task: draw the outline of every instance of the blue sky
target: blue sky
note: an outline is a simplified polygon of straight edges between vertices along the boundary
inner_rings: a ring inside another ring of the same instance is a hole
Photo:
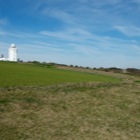
[[[140,68],[140,0],[69,0],[4,0],[0,0],[0,54],[5,54],[7,57],[7,50],[11,43],[15,43],[18,49],[18,57],[24,61],[33,60],[50,62],[54,62],[62,64],[85,66],[94,67],[119,67],[124,68],[131,67]]]

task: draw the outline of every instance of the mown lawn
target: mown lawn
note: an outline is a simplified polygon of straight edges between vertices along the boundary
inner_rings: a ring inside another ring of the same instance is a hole
[[[84,82],[94,82],[92,81],[99,82],[119,82],[120,80],[119,78],[115,78],[107,76],[103,76],[94,74],[85,73],[81,72],[77,72],[65,70],[59,70],[61,69],[42,67],[37,65],[29,64],[21,64],[5,62],[0,62],[0,85],[1,87],[6,86],[26,86],[24,85],[31,86],[35,86],[33,85],[40,86],[44,86],[63,83]]]

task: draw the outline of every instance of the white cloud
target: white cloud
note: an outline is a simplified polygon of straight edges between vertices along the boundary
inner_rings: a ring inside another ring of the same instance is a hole
[[[118,30],[125,35],[128,36],[132,37],[133,36],[140,36],[140,28],[139,28],[132,26],[115,26],[114,28]]]
[[[60,10],[55,8],[46,8],[44,9],[40,12],[44,15],[53,17],[58,19],[66,23],[75,24],[76,22],[76,20],[73,15],[64,10]]]
[[[107,29],[111,26],[118,24],[123,25],[127,25],[129,20],[129,24],[132,22],[128,18],[123,16],[124,11],[126,14],[128,11],[132,17],[134,15],[134,10],[136,14],[138,8],[132,9],[130,2],[132,2],[132,0],[124,2],[123,0],[105,0],[101,1],[97,0],[73,0],[69,1],[61,0],[50,0],[44,1],[46,0],[41,0],[39,1],[35,0],[34,2],[32,1],[29,9],[25,11],[31,11],[28,13],[32,13],[33,16],[38,16],[40,19],[40,17],[44,19],[50,17],[58,19],[62,22],[62,26],[64,27],[71,26],[71,28],[76,27],[80,27],[84,26],[91,29],[92,30],[99,31],[103,31]],[[133,12],[129,12],[132,11],[133,9]],[[137,1],[139,0],[134,0]]]
[[[89,32],[79,28],[80,29],[76,28],[78,29],[74,28],[76,29],[69,29],[62,31],[57,31],[53,32],[47,31],[41,31],[40,34],[47,36],[53,37],[56,38],[63,40],[76,41],[80,41],[81,40],[82,41],[89,37],[91,37],[91,33],[89,33]]]
[[[138,46],[138,42],[134,40],[127,40],[116,38],[104,36],[102,36],[94,34],[91,33],[86,30],[78,28],[76,29],[68,30],[68,29],[64,31],[51,32],[45,31],[39,32],[45,36],[48,36],[53,37],[54,40],[57,40],[57,46],[62,47],[67,50],[69,51],[69,48],[74,51],[82,55],[93,58],[94,56],[104,58],[108,56],[108,59],[110,55],[110,58],[114,56],[116,57],[117,55],[119,58],[118,54],[125,57],[125,56],[130,55],[132,55],[128,53],[131,52],[132,54],[136,54]],[[59,44],[59,40],[66,41],[62,43],[64,44]],[[137,46],[137,48],[133,47],[136,46]]]
[[[19,31],[15,30],[14,33],[9,32],[9,31],[2,30],[1,29],[0,34],[3,38],[3,36],[10,37],[12,37],[23,38],[21,39],[25,38],[29,38],[27,39],[32,38],[43,38],[45,37],[40,34],[31,33]]]
[[[8,36],[19,37],[24,37],[24,36],[20,34],[16,34],[15,32],[15,34],[7,32],[3,32],[5,31],[1,32],[0,31],[0,35],[4,36]]]

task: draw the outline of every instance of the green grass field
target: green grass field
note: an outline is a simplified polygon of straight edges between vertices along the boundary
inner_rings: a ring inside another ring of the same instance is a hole
[[[140,82],[139,84],[140,78],[137,77],[137,80],[130,78],[130,76],[125,75],[123,81],[118,78],[81,72],[77,72],[68,70],[63,70],[55,68],[48,68],[35,65],[0,62],[0,140],[140,140]]]
[[[94,82],[92,81],[99,82],[118,82],[121,80],[119,79],[107,76],[103,76],[94,74],[85,73],[81,72],[77,72],[65,70],[62,70],[54,68],[50,68],[42,67],[37,65],[27,64],[21,64],[4,62],[0,62],[0,85],[1,87],[6,86],[45,86],[57,84],[71,83],[84,82]]]

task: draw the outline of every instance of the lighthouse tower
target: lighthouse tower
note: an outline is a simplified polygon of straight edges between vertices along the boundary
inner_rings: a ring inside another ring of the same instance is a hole
[[[17,49],[15,44],[11,44],[10,48],[9,49],[9,59],[8,57],[9,61],[17,61]]]

